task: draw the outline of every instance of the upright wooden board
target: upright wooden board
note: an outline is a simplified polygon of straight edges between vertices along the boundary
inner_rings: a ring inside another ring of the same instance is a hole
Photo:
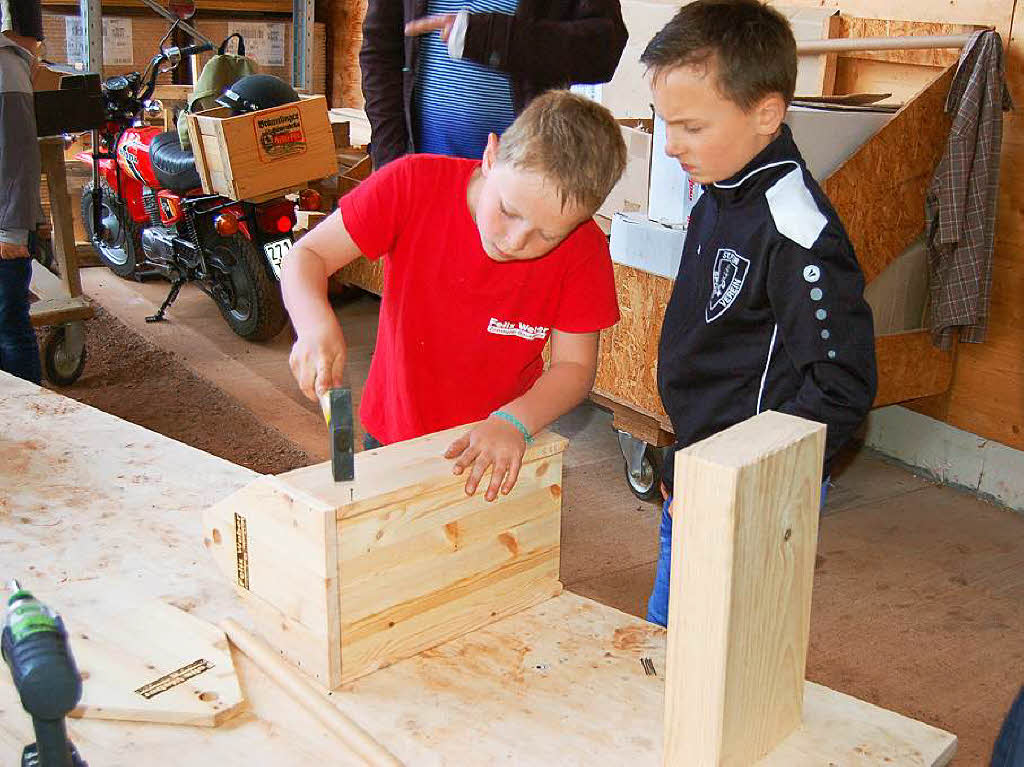
[[[800,725],[801,720],[826,426],[769,410],[677,453],[675,484],[684,490],[675,506],[669,622],[668,673],[665,712],[665,764],[701,767],[750,764],[767,755]]]

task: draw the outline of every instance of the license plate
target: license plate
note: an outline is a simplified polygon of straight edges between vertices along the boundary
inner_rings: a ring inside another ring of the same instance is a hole
[[[283,259],[293,245],[290,236],[282,239],[266,243],[263,247],[266,258],[278,280],[281,280],[281,267]]]

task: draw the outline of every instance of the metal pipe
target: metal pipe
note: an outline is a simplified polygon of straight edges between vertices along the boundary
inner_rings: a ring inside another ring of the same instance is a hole
[[[937,36],[910,36],[863,38],[836,38],[816,40],[797,41],[797,54],[802,55],[823,54],[856,51],[868,51],[961,48],[969,42],[975,33],[971,32],[957,35]]]

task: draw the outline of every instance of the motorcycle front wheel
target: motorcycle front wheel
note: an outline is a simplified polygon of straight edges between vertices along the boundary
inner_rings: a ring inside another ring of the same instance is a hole
[[[125,205],[118,199],[113,191],[105,182],[100,181],[100,217],[104,227],[102,235],[97,235],[94,230],[93,207],[93,186],[91,182],[83,189],[81,203],[82,218],[89,239],[104,264],[117,275],[127,279],[134,277],[142,260],[140,236],[138,227],[132,219]]]
[[[251,242],[239,233],[229,238],[219,238],[210,250],[213,262],[223,264],[223,270],[217,270],[215,298],[222,315],[234,332],[241,337],[253,341],[270,340],[282,330],[287,320],[279,284],[270,274],[263,260]]]

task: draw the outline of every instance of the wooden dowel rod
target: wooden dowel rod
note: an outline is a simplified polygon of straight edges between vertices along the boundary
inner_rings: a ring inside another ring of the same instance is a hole
[[[230,640],[266,674],[345,743],[356,756],[372,767],[402,767],[402,763],[356,723],[338,709],[330,699],[307,682],[264,642],[248,632],[232,619],[227,619],[219,624]]]
[[[836,38],[817,40],[797,41],[797,55],[819,54],[856,51],[928,49],[961,48],[968,43],[974,33],[944,36],[915,36],[860,38]]]

